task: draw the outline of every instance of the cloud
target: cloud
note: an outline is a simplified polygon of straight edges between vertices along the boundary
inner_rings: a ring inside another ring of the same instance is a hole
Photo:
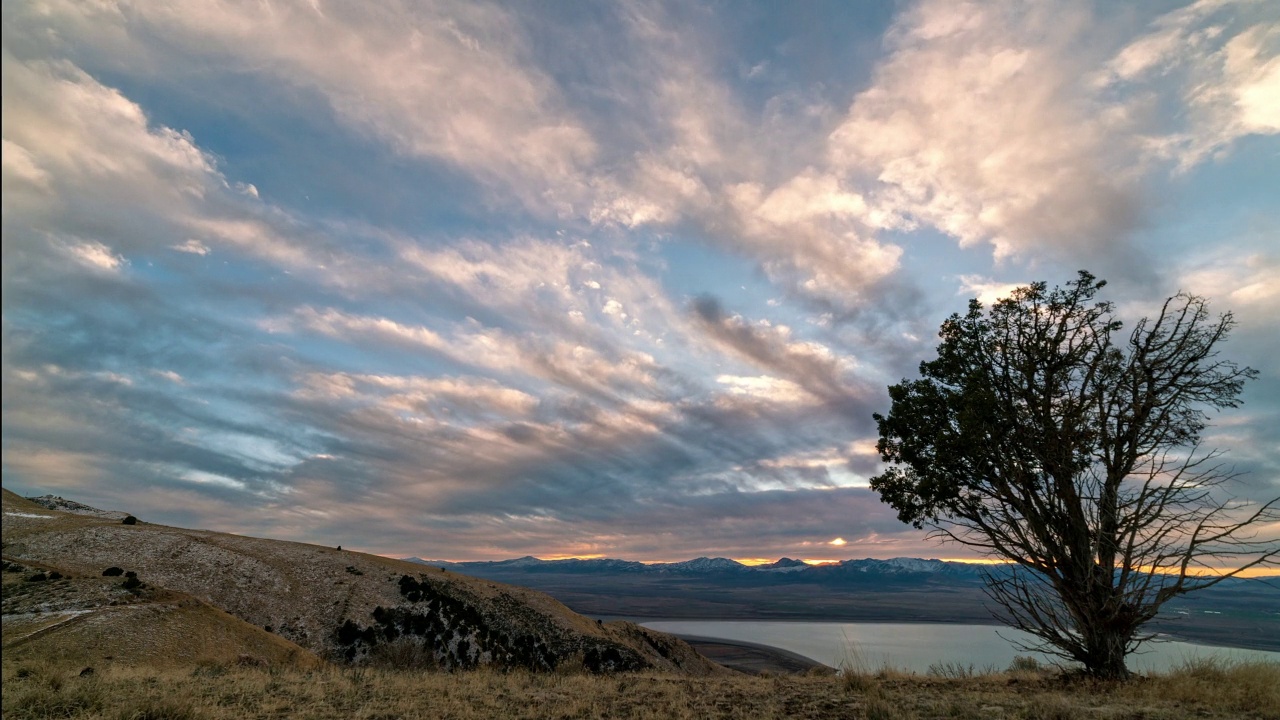
[[[795,291],[843,307],[865,307],[876,295],[876,284],[898,271],[902,248],[874,237],[873,224],[876,220],[861,194],[844,188],[836,177],[808,170],[767,193],[760,183],[742,182],[727,189],[727,199],[740,246],[763,259],[763,268],[777,281],[792,284]]]
[[[531,335],[519,337],[496,328],[485,328],[472,323],[443,335],[427,327],[402,323],[383,317],[352,315],[332,308],[320,311],[302,307],[291,320],[267,322],[267,327],[277,329],[298,326],[352,343],[368,341],[434,351],[460,365],[519,375],[530,375],[575,389],[608,394],[617,391],[642,389],[653,385],[656,368],[653,358],[641,353],[620,351],[610,358],[592,347],[563,340],[550,340]]]
[[[630,5],[625,24],[633,44],[627,62],[639,76],[623,75],[646,101],[634,114],[644,121],[643,150],[597,171],[592,183],[594,201],[588,216],[594,224],[635,229],[646,226],[673,227],[691,223],[711,242],[757,260],[772,279],[800,294],[844,307],[860,307],[871,301],[871,287],[897,270],[901,249],[874,236],[863,199],[831,175],[816,173],[796,157],[821,160],[793,144],[774,145],[760,142],[761,135],[792,124],[805,126],[814,104],[771,103],[769,117],[753,118],[718,73],[704,35],[694,36],[694,27],[681,27],[659,3]]]
[[[1274,318],[1280,311],[1280,285],[1275,278],[1280,275],[1280,256],[1272,252],[1255,252],[1247,253],[1231,252],[1202,256],[1185,268],[1180,281],[1186,291],[1208,297],[1232,309],[1237,315],[1260,321]]]
[[[189,239],[180,244],[171,246],[171,249],[181,252],[203,256],[209,254],[211,251],[209,247],[200,241],[192,239]]]
[[[1151,131],[1145,141],[1151,154],[1176,160],[1181,171],[1224,151],[1239,138],[1253,134],[1274,134],[1280,132],[1280,45],[1280,13],[1266,3],[1203,0],[1164,14],[1152,21],[1149,32],[1126,45],[1107,64],[1099,82],[1118,89],[1161,83],[1178,96],[1186,110],[1174,117],[1182,122]]]
[[[1131,166],[1134,151],[1126,141],[1128,117],[1093,99],[1079,77],[1087,70],[1089,17],[1078,6],[1062,7],[1047,4],[922,2],[905,11],[888,34],[890,54],[878,65],[872,86],[856,96],[845,119],[829,138],[832,169],[869,186],[868,203],[886,227],[932,225],[965,244],[990,243],[999,258],[1038,251],[1065,256],[1084,246],[1103,253],[1112,239],[1133,229],[1139,208]]]
[[[694,300],[691,311],[712,340],[757,366],[768,370],[790,382],[784,385],[774,382],[737,381],[738,390],[764,391],[767,387],[774,392],[796,387],[802,388],[816,400],[838,410],[860,424],[869,422],[871,401],[874,396],[866,385],[854,379],[854,360],[848,356],[839,356],[826,346],[815,342],[794,340],[790,328],[765,322],[752,325],[740,316],[727,314],[717,300],[705,296]]]
[[[528,416],[537,408],[538,399],[517,389],[504,387],[487,378],[471,378],[371,375],[339,373],[325,374],[313,373],[303,377],[303,388],[298,391],[301,397],[339,400],[361,396],[378,396],[378,404],[388,411],[429,415],[441,413],[453,414],[462,411],[472,414],[498,413],[502,417],[514,418]]]
[[[162,208],[188,208],[217,181],[213,165],[184,135],[165,128],[151,129],[141,109],[113,89],[101,85],[69,62],[18,61],[6,50],[3,55],[5,174],[4,207],[7,227],[24,226],[42,235],[56,234],[83,248],[105,247],[100,240],[72,240],[106,236],[129,252],[156,235],[156,230],[124,216],[116,208],[149,209],[152,217],[168,215]],[[16,239],[28,253],[37,251],[37,243],[20,234]],[[114,220],[119,232],[102,231]]]
[[[109,272],[113,272],[121,268],[127,262],[123,257],[112,252],[110,248],[100,242],[93,241],[71,244],[66,247],[66,251],[71,258],[83,265],[92,269]]]
[[[215,244],[299,270],[313,270],[323,264],[327,249],[300,237],[299,223],[283,212],[233,190],[210,155],[201,150],[187,133],[151,124],[142,108],[115,89],[102,84],[66,60],[20,60],[5,50],[3,57],[4,116],[5,164],[6,257],[18,264],[46,262],[51,237],[83,262],[99,269],[117,269],[130,255],[174,247],[194,254]],[[6,263],[6,278],[19,269]]]
[[[960,288],[957,294],[976,298],[985,305],[990,306],[999,300],[1010,296],[1016,288],[1027,285],[1027,282],[1017,283],[998,282],[991,279],[976,275],[959,275]]]
[[[743,396],[785,405],[810,405],[814,399],[803,387],[791,381],[769,376],[747,376],[721,375],[716,378],[716,382],[725,385],[730,395]]]
[[[296,91],[318,93],[335,117],[352,128],[377,138],[407,155],[444,160],[508,192],[515,191],[536,207],[545,204],[542,195],[576,183],[575,175],[596,153],[594,140],[566,108],[553,82],[530,62],[529,40],[511,11],[493,4],[464,2],[394,3],[373,12],[341,4],[298,1],[266,5],[250,2],[194,2],[175,6],[148,4],[118,7],[51,2],[42,13],[14,13],[20,25],[58,33],[70,41],[113,54],[118,63],[168,70],[216,67],[223,72],[259,72]]]

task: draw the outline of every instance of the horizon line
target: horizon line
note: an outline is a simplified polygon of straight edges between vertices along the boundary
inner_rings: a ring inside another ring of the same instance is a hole
[[[402,560],[414,558],[428,562],[441,562],[455,564],[474,562],[496,563],[528,558],[546,562],[569,560],[590,560],[605,559],[639,563],[643,565],[653,565],[674,564],[702,558],[731,560],[747,567],[754,567],[770,564],[784,559],[799,560],[812,568],[856,560],[875,560],[886,561],[898,559],[920,560],[971,565],[992,565],[1013,564],[1011,560],[983,558],[929,558],[900,555],[889,557],[852,557],[841,559],[815,558],[793,558],[784,555],[776,559],[752,557],[748,558],[703,555],[685,560],[632,560],[600,554],[580,555],[552,555],[541,557],[529,553],[523,556],[484,560],[455,560],[436,558],[428,560],[415,555],[405,556],[383,555],[390,558]],[[1251,579],[1280,577],[1280,570],[1264,568],[1249,568],[1234,577]],[[1199,577],[1220,575],[1232,568],[1205,568],[1198,572],[1187,573]]]

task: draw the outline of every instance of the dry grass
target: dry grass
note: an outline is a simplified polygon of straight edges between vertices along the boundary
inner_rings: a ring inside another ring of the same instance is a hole
[[[1123,684],[1086,681],[1042,671],[1033,674],[1025,670],[964,678],[919,677],[879,672],[853,680],[857,673],[759,677],[740,676],[692,677],[655,673],[614,675],[503,673],[484,671],[449,674],[327,667],[307,670],[209,663],[183,671],[114,667],[81,678],[75,670],[45,662],[5,662],[3,672],[3,713],[5,718],[224,719],[283,717],[380,719],[401,718],[633,718],[637,719],[746,718],[836,718],[894,720],[949,718],[1040,720],[1230,718],[1280,719],[1280,665],[1196,663],[1168,675],[1144,678]]]

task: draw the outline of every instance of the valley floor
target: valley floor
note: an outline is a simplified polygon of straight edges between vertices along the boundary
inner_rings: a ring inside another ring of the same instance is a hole
[[[1193,667],[1168,675],[1118,684],[1066,678],[1043,671],[1014,672],[980,677],[935,677],[819,672],[804,675],[692,677],[652,673],[614,675],[501,673],[478,671],[452,674],[328,667],[311,671],[231,664],[204,664],[193,669],[151,670],[118,666],[87,674],[38,662],[3,664],[3,717],[8,718],[165,718],[171,720],[238,720],[291,717],[326,719],[458,718],[633,718],[638,719],[763,718],[919,720],[932,718],[1056,720],[1099,719],[1280,718],[1280,668],[1273,664]]]

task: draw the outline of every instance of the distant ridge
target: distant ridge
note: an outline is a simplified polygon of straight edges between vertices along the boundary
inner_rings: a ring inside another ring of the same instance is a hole
[[[784,557],[774,562],[767,564],[754,566],[754,569],[761,571],[782,572],[791,572],[800,571],[809,568],[810,565],[801,560]]]
[[[961,577],[980,577],[984,567],[979,564],[905,557],[886,559],[863,558],[813,565],[800,560],[785,557],[769,564],[747,565],[725,557],[700,557],[682,562],[650,563],[607,558],[542,560],[531,555],[519,558],[495,561],[469,561],[457,562],[407,557],[405,561],[464,572],[509,571],[572,573],[621,572],[644,574],[679,574],[802,573],[829,574],[836,572],[895,575],[914,574],[940,574]]]

